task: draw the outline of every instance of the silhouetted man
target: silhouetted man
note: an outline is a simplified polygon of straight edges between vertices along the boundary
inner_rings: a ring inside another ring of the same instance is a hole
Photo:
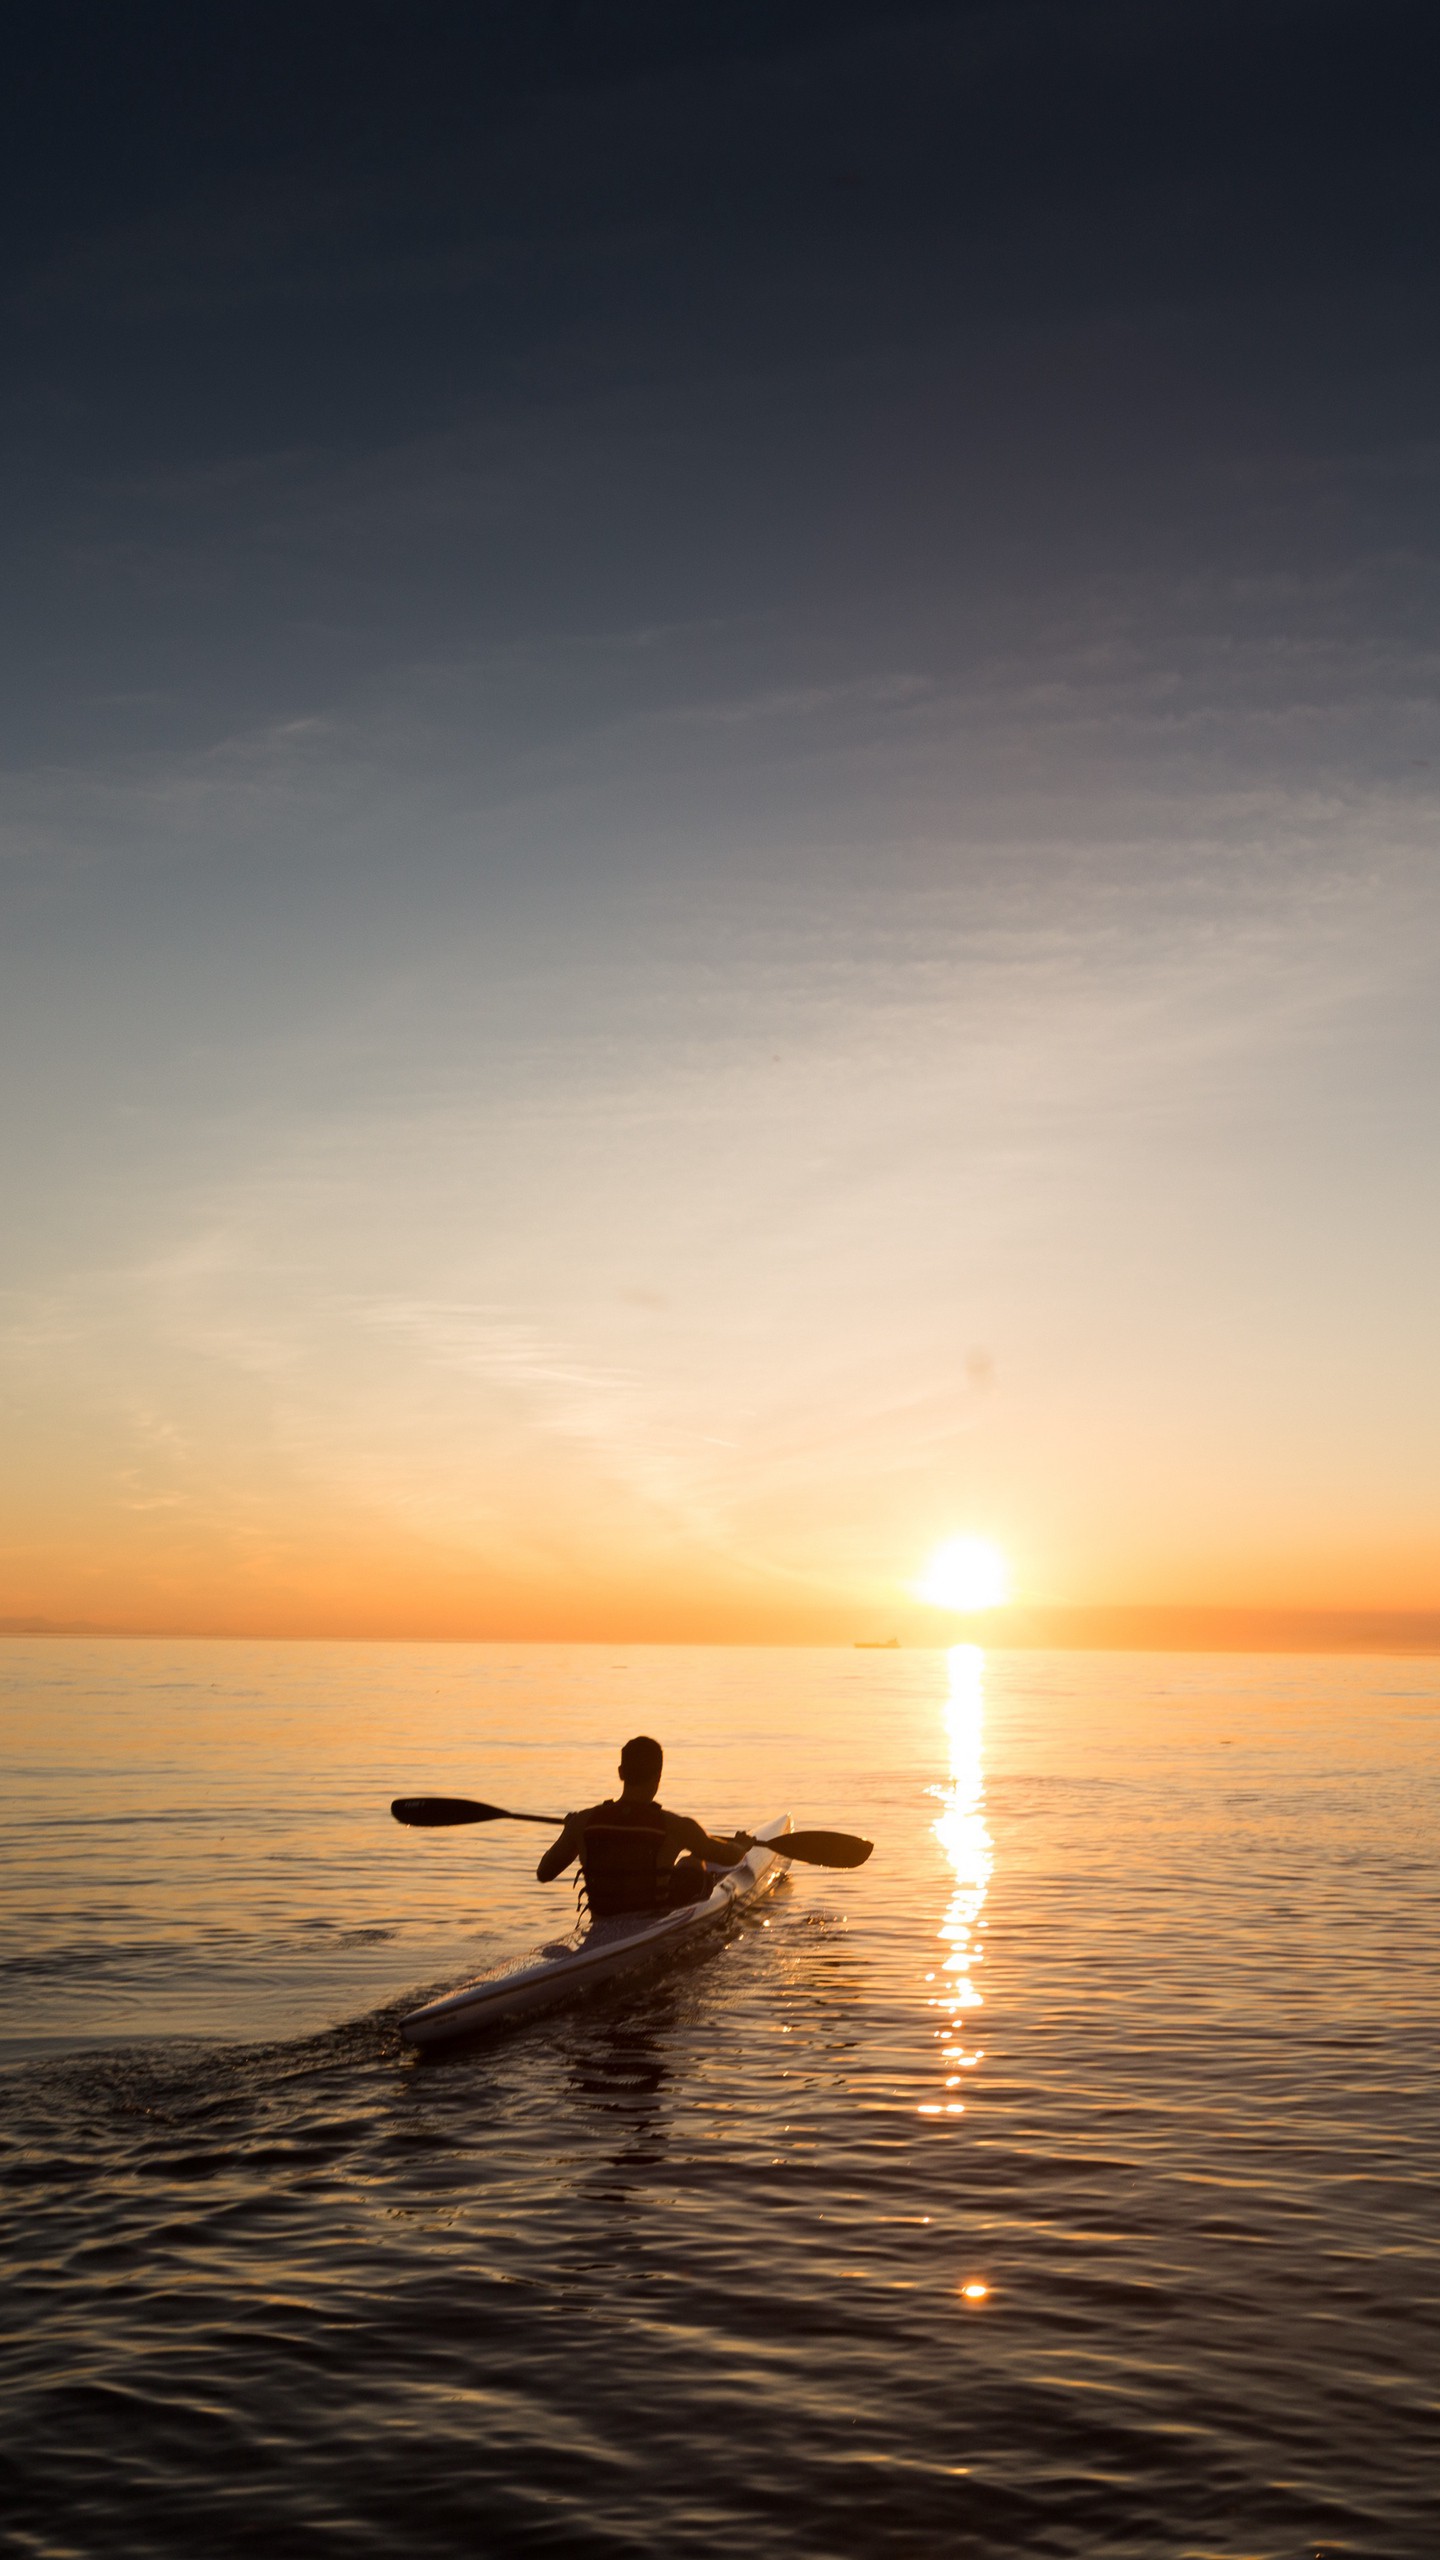
[[[753,1845],[748,1833],[725,1839],[712,1838],[696,1821],[667,1811],[655,1801],[663,1766],[662,1746],[646,1735],[626,1742],[619,1761],[621,1796],[567,1815],[559,1836],[538,1862],[537,1877],[543,1884],[553,1880],[579,1858],[591,1915],[595,1918],[670,1910],[706,1897],[714,1885],[706,1865],[731,1866]]]

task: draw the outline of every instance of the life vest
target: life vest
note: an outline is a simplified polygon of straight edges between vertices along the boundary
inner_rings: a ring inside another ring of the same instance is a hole
[[[672,1868],[664,1818],[655,1805],[623,1810],[618,1800],[607,1800],[584,1825],[580,1858],[588,1906],[594,1920],[668,1909]]]

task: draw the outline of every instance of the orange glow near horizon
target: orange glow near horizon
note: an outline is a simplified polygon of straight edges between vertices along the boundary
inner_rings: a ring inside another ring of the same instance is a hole
[[[108,1522],[92,1509],[72,1537],[15,1520],[0,1552],[0,1633],[45,1625],[120,1633],[392,1640],[830,1645],[892,1637],[905,1647],[944,1644],[946,1624],[984,1607],[988,1643],[1193,1649],[1434,1651],[1440,1639],[1440,1611],[1406,1606],[1404,1590],[1370,1603],[1337,1601],[1335,1581],[1308,1604],[1286,1592],[1228,1602],[1184,1597],[1153,1589],[1118,1601],[1105,1592],[1047,1604],[978,1596],[996,1583],[959,1574],[911,1585],[825,1570],[813,1533],[804,1570],[766,1568],[762,1537],[744,1554],[707,1553],[623,1515],[587,1521],[557,1502],[551,1523],[535,1491],[496,1530],[494,1505],[482,1505],[468,1537],[418,1535],[414,1518],[357,1518],[353,1502],[266,1522],[258,1487],[238,1518],[188,1516],[180,1498]]]
[[[1052,1644],[1433,1647],[1440,1621],[1433,1555],[1377,1527],[1368,1545],[1290,1530],[1286,1553],[1262,1548],[1255,1487],[1204,1474],[1186,1444],[1166,1498],[1141,1508],[1121,1483],[1091,1502],[1056,1442],[1025,1446],[1023,1475],[998,1418],[986,1418],[962,1454],[979,1491],[956,1497],[954,1448],[915,1426],[909,1404],[847,1398],[828,1348],[805,1371],[799,1339],[766,1350],[766,1368],[706,1370],[704,1328],[647,1350],[632,1329],[656,1318],[585,1279],[567,1328],[520,1337],[463,1310],[366,1307],[312,1329],[268,1302],[228,1314],[212,1267],[197,1261],[126,1334],[83,1367],[70,1339],[38,1324],[11,1358],[14,1389],[0,1471],[0,1631],[32,1620],[118,1632],[414,1640],[848,1645],[859,1638],[930,1647],[956,1631],[945,1619],[985,1610],[987,1641]],[[987,1514],[1013,1524],[1025,1557],[1025,1599],[1014,1598],[1002,1549],[976,1534],[951,1536],[911,1579],[938,1520]],[[1415,1629],[1387,1630],[1378,1613],[1410,1609]],[[1355,1625],[1329,1633],[1321,1613],[1349,1610]],[[252,1361],[239,1392],[231,1370]]]

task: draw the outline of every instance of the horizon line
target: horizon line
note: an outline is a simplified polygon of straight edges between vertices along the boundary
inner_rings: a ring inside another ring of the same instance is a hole
[[[1089,1650],[1112,1651],[1440,1654],[1440,1609],[1305,1608],[1163,1603],[1149,1604],[1018,1606],[970,1612],[936,1612],[949,1623],[932,1635],[843,1633],[654,1635],[616,1630],[560,1634],[489,1630],[382,1629],[336,1626],[306,1629],[164,1624],[127,1625],[24,1613],[0,1617],[0,1637],[215,1642],[675,1647],[680,1649],[935,1651],[968,1642],[987,1650]]]

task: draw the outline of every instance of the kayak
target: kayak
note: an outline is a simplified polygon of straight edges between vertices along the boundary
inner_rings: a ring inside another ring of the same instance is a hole
[[[566,1937],[544,1946],[518,1963],[510,1960],[412,2012],[400,2021],[400,2033],[409,2044],[424,2045],[476,2034],[537,2009],[583,1996],[621,1976],[662,1963],[727,1924],[739,1906],[769,1890],[785,1863],[767,1844],[791,1830],[790,1816],[782,1815],[760,1827],[751,1850],[734,1867],[709,1869],[714,1881],[708,1898],[657,1916],[627,1914],[596,1922],[583,1922]]]

